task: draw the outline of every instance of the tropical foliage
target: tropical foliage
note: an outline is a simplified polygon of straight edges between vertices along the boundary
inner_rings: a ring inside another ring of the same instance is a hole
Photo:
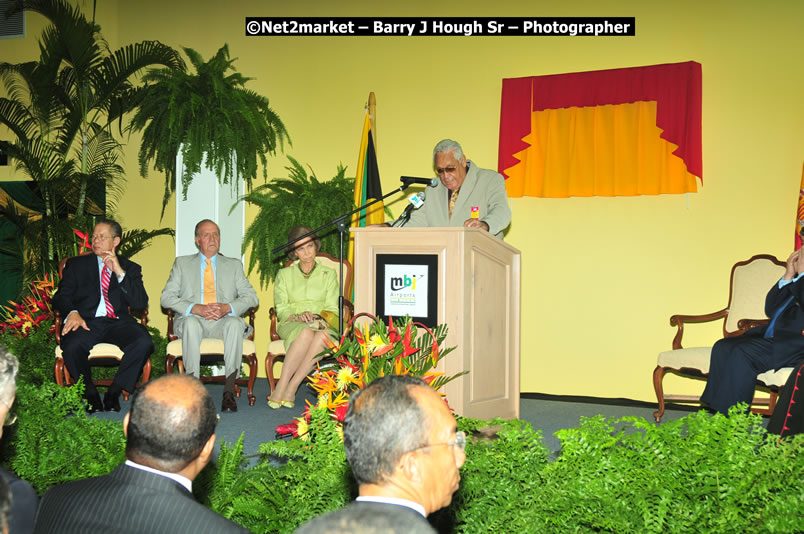
[[[290,141],[284,125],[277,114],[270,108],[268,99],[244,87],[250,79],[237,72],[233,64],[237,58],[230,58],[228,44],[224,46],[206,63],[200,54],[191,48],[183,48],[196,71],[196,75],[171,68],[150,70],[143,78],[147,85],[140,96],[139,107],[132,118],[131,130],[144,132],[139,154],[140,172],[146,177],[149,164],[153,160],[153,168],[165,173],[165,186],[163,198],[163,211],[176,186],[176,157],[181,152],[183,165],[181,180],[185,196],[194,174],[198,173],[205,159],[205,166],[216,173],[220,181],[238,187],[238,178],[245,180],[247,191],[251,191],[259,162],[263,169],[263,177],[267,178],[267,154],[275,155],[277,148]]]
[[[71,227],[86,227],[88,214],[99,215],[112,208],[122,190],[123,170],[119,163],[121,144],[114,136],[115,125],[139,103],[136,75],[146,67],[160,65],[170,69],[183,69],[183,60],[172,48],[155,41],[143,41],[112,51],[103,38],[98,25],[90,21],[67,0],[24,0],[18,7],[44,16],[49,22],[40,39],[40,56],[38,60],[19,64],[0,63],[0,77],[8,96],[0,99],[0,124],[9,128],[15,138],[11,141],[0,141],[0,148],[10,156],[18,170],[35,181],[38,195],[42,198],[41,212],[32,216],[15,216],[14,221],[25,241],[25,264],[30,268],[27,278],[53,271],[59,258],[70,254],[59,247],[68,242]],[[103,191],[108,199],[104,206],[92,205],[89,192]]]
[[[248,268],[249,274],[257,266],[262,287],[268,285],[275,277],[277,272],[287,258],[285,251],[272,255],[272,250],[286,243],[289,230],[296,225],[304,225],[316,228],[330,222],[354,209],[353,199],[354,179],[345,177],[345,167],[339,165],[335,176],[329,181],[319,181],[311,167],[309,176],[304,166],[288,155],[291,165],[286,167],[289,178],[276,178],[266,184],[260,186],[241,198],[257,207],[259,211],[246,231],[242,247],[244,253],[249,246],[251,250]],[[321,250],[337,257],[339,250],[339,234],[333,225],[318,235],[322,242]]]

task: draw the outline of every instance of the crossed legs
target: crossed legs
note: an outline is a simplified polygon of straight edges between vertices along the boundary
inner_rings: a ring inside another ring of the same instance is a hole
[[[327,339],[329,335],[324,331],[314,331],[309,328],[305,328],[298,335],[287,349],[280,377],[275,389],[271,392],[270,401],[278,403],[285,401],[293,402],[297,391],[302,382],[315,366],[315,358],[328,347]]]

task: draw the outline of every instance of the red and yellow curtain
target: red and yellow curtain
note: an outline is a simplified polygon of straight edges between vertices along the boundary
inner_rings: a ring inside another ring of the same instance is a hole
[[[701,136],[701,65],[695,62],[503,80],[503,85],[498,170],[507,177],[506,188],[510,197],[627,196],[649,194],[682,193],[698,190],[695,175],[702,179]]]

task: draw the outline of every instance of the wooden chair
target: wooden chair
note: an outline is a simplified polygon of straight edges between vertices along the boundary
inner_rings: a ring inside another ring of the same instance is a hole
[[[286,348],[284,342],[278,334],[276,329],[278,320],[275,308],[271,307],[269,311],[270,319],[270,331],[271,339],[265,360],[266,375],[269,381],[271,391],[274,390],[277,380],[274,369],[275,365],[280,358],[284,359]],[[320,252],[316,256],[322,265],[329,267],[338,272],[340,268],[338,259],[326,253]],[[352,264],[346,259],[343,260],[344,269],[343,292],[346,293],[347,288],[351,287],[353,272]],[[342,312],[343,322],[345,326],[351,319],[354,312],[354,308],[351,302],[345,298]],[[291,260],[286,263],[286,267],[291,266],[295,260]],[[271,397],[269,392],[267,398]]]
[[[685,402],[700,402],[700,396],[670,395],[663,393],[663,377],[668,370],[685,377],[708,377],[712,346],[684,348],[682,342],[685,324],[710,322],[723,318],[723,337],[739,336],[751,328],[769,322],[764,311],[765,298],[770,287],[782,277],[785,271],[785,263],[770,255],[761,254],[735,264],[731,271],[729,300],[726,307],[718,311],[702,315],[673,315],[670,319],[671,326],[677,326],[677,331],[672,343],[672,350],[660,353],[653,375],[653,383],[658,402],[658,410],[653,413],[656,422],[660,422],[664,412],[666,400]],[[770,392],[770,397],[753,399],[753,405],[767,405],[767,409],[755,408],[751,412],[769,415],[773,412],[779,388],[783,386],[793,368],[786,368],[775,372],[769,371],[758,376],[757,386]]]
[[[253,340],[256,308],[252,307],[247,310],[245,314],[251,327],[251,334],[243,342],[242,357],[249,367],[249,374],[248,379],[238,378],[235,385],[235,395],[240,398],[240,386],[246,385],[249,405],[254,406],[256,399],[253,390],[258,368],[256,354],[256,345]],[[180,373],[184,373],[182,342],[174,333],[174,312],[170,309],[162,309],[167,314],[168,324],[168,338],[169,342],[166,349],[166,373],[172,374],[176,364]],[[201,344],[201,352],[200,365],[222,365],[224,361],[224,344],[222,339],[203,338]],[[226,375],[217,375],[209,377],[201,376],[201,382],[210,383],[225,383]]]
[[[59,386],[72,386],[74,381],[65,365],[60,345],[61,341],[61,333],[63,325],[63,319],[59,310],[54,310],[54,332],[57,344],[55,351],[54,373],[56,381]],[[93,346],[88,357],[91,366],[100,366],[104,367],[119,366],[124,353],[116,344],[100,343]],[[139,384],[147,382],[150,378],[152,364],[150,357],[145,362],[142,372],[142,380]],[[112,379],[93,379],[94,385],[109,387],[112,383]],[[138,310],[140,314],[140,323],[145,327],[147,323],[148,309]],[[61,279],[66,262],[73,257],[61,259],[58,272]],[[123,390],[123,399],[128,400],[130,392]],[[130,313],[134,310],[129,309]]]

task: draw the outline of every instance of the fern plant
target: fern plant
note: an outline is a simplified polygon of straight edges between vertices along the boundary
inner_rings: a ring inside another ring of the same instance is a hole
[[[206,158],[206,168],[215,172],[221,183],[229,183],[239,177],[245,181],[247,191],[251,191],[259,162],[263,168],[263,178],[267,178],[267,154],[274,155],[277,149],[290,140],[284,125],[278,115],[271,109],[267,98],[244,87],[250,79],[237,72],[233,64],[237,58],[230,58],[228,45],[224,44],[210,60],[205,62],[200,54],[191,48],[182,48],[197,72],[192,74],[176,68],[154,69],[143,76],[146,86],[139,96],[139,107],[131,120],[130,129],[135,132],[142,131],[143,135],[139,153],[140,173],[145,177],[151,160],[155,169],[165,173],[165,184],[162,213],[176,186],[176,158],[181,151],[184,167],[180,180],[185,192]]]
[[[354,206],[353,201],[354,179],[345,177],[345,168],[339,165],[335,176],[330,181],[319,181],[312,169],[310,175],[298,161],[288,155],[291,165],[286,167],[289,178],[276,178],[270,182],[257,188],[239,200],[251,203],[258,208],[258,213],[246,231],[242,247],[243,253],[251,246],[248,268],[249,274],[257,266],[260,277],[260,283],[264,287],[271,282],[287,257],[285,252],[273,256],[271,251],[286,242],[289,230],[296,225],[304,225],[316,228],[352,210]],[[339,239],[337,229],[333,226],[318,236],[322,241],[321,251],[337,256]]]
[[[79,380],[78,384],[68,388],[60,387],[53,383],[45,383],[38,386],[19,384],[14,408],[19,417],[11,436],[3,436],[14,450],[9,463],[12,471],[32,485],[40,494],[50,487],[68,481],[107,474],[125,459],[125,439],[120,422],[89,417],[84,412],[83,383]]]

